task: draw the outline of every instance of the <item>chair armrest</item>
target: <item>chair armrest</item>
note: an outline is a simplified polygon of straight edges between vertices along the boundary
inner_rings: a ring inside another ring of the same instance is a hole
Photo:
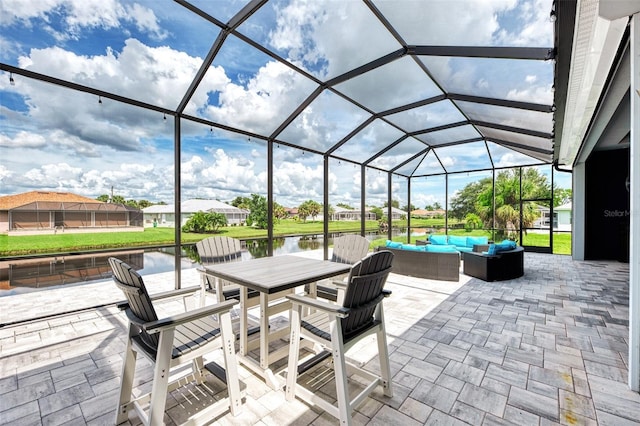
[[[481,253],[483,252],[463,252],[462,254],[462,258],[463,262],[466,257],[467,257],[490,259],[497,258],[501,257],[500,253],[492,255]]]
[[[333,285],[337,288],[343,290],[341,289],[346,289],[348,285],[349,284],[343,281],[332,281],[331,284]]]
[[[334,314],[341,318],[346,318],[349,314],[349,309],[341,306],[310,297],[296,294],[295,294],[285,296],[294,304],[299,304],[329,313]]]
[[[480,253],[485,252],[489,250],[490,244],[474,244],[472,250],[473,252]]]
[[[157,293],[149,296],[152,301],[156,301],[169,300],[179,298],[201,290],[201,286],[191,286],[189,287],[183,288],[176,290],[172,290],[164,292]],[[127,299],[122,301],[116,302],[116,306],[121,310],[126,310],[129,306]]]
[[[190,293],[194,293],[201,290],[200,286],[191,286],[176,290],[172,290],[164,292],[154,294],[150,295],[150,299],[153,301],[165,300],[169,300],[175,298],[179,298]]]
[[[180,325],[188,323],[201,318],[213,315],[227,313],[233,308],[233,306],[239,303],[236,299],[231,299],[214,305],[213,305],[200,308],[183,313],[150,322],[144,324],[143,328],[150,333],[155,333],[167,329],[174,328]]]

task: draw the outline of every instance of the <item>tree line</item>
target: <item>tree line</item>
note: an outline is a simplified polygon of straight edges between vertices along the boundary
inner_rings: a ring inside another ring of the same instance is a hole
[[[468,184],[451,199],[448,211],[449,217],[465,221],[466,228],[482,228],[489,229],[494,228],[508,232],[523,228],[530,228],[540,216],[539,206],[550,208],[551,204],[555,207],[571,201],[572,193],[570,189],[553,188],[553,198],[551,197],[552,191],[548,178],[536,169],[529,168],[522,170],[522,176],[519,169],[512,169],[501,171],[496,176],[494,187],[491,176]],[[520,206],[521,200],[525,200],[520,212]]]
[[[163,202],[154,203],[150,201],[144,199],[140,200],[136,200],[132,199],[127,200],[123,197],[119,195],[102,194],[95,199],[99,201],[116,204],[121,204],[129,206],[134,208],[141,209],[154,205],[167,205]]]
[[[523,170],[521,175],[520,169],[512,169],[501,171],[496,175],[495,186],[490,176],[468,184],[451,198],[448,210],[449,217],[464,221],[467,228],[478,228],[506,230],[513,230],[531,227],[540,214],[538,206],[550,207],[551,201],[555,207],[571,201],[572,190],[554,188],[552,201],[551,197],[551,186],[547,178],[536,169],[529,168]],[[266,229],[268,225],[268,205],[266,197],[252,193],[250,197],[238,196],[228,204],[249,211],[246,224],[261,229]],[[196,212],[183,227],[184,232],[217,232],[221,227],[228,226],[225,214],[213,212]],[[314,220],[323,212],[323,205],[313,200],[306,200],[297,207],[297,215],[293,218],[304,222],[310,217]],[[167,204],[163,202],[153,203],[147,200],[125,200],[123,196],[103,194],[96,199],[100,201],[123,204],[140,209],[156,204]],[[273,207],[273,218],[275,223],[290,217],[286,208],[275,201]],[[371,206],[370,210],[375,214],[378,221],[386,221],[385,209],[389,206],[386,201],[382,207]],[[443,209],[439,202],[424,206],[426,210],[438,210]],[[401,207],[406,213],[417,209],[414,205],[410,204]],[[337,207],[354,210],[352,206],[338,202]],[[400,208],[398,200],[391,200],[391,207]],[[329,215],[332,216],[336,210],[329,205]],[[532,201],[523,203],[521,216],[520,199]]]

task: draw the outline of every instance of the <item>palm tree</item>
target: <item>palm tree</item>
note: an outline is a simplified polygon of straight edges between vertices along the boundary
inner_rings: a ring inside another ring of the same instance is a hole
[[[500,173],[496,176],[495,187],[495,228],[499,230],[497,234],[513,238],[517,233],[519,229],[531,227],[539,216],[539,212],[533,203],[528,202],[523,205],[522,216],[520,210],[520,198],[529,199],[543,198],[550,193],[550,186],[546,177],[534,169],[526,169],[522,175],[522,194],[521,190],[520,169],[511,169]],[[490,180],[484,184],[484,188],[478,195],[475,207],[477,212],[487,227],[491,227],[493,220],[493,205],[494,193]]]

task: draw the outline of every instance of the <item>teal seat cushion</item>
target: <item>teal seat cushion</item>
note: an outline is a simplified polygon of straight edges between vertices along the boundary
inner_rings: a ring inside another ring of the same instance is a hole
[[[447,245],[448,244],[446,235],[430,235],[428,239],[431,243],[432,244],[443,245]]]
[[[448,244],[450,244],[454,245],[458,247],[467,247],[468,243],[467,242],[467,237],[461,236],[449,235],[448,238]]]
[[[426,246],[418,246],[411,244],[402,244],[401,247],[402,250],[412,251],[416,251],[425,252],[424,247],[428,247]]]
[[[468,238],[467,236],[467,245],[468,247],[472,247],[475,245],[484,245],[488,244],[488,237],[478,236],[480,237],[473,237],[469,236]]]
[[[471,252],[473,251],[473,247],[461,246],[455,246],[456,250],[457,250],[461,252]]]
[[[425,252],[431,252],[446,253],[450,252],[459,253],[459,252],[454,245],[447,245],[429,244],[431,245],[422,246],[425,247]]]
[[[386,243],[386,247],[390,248],[394,248],[398,249],[402,248],[402,245],[404,245],[400,242],[396,242],[389,240],[387,240]]]

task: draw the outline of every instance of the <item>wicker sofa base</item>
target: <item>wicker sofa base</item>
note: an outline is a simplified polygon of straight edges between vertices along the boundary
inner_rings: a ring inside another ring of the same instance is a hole
[[[474,252],[462,253],[463,265],[463,274],[481,279],[485,281],[496,281],[514,279],[524,275],[524,250],[522,246],[515,249],[499,253],[495,255],[490,255]]]
[[[458,252],[450,253],[424,252],[407,250],[395,249],[387,247],[377,247],[375,251],[382,250],[387,250],[392,252],[394,256],[392,268],[392,272],[399,274],[422,278],[447,281],[459,281],[460,263],[460,256]]]

